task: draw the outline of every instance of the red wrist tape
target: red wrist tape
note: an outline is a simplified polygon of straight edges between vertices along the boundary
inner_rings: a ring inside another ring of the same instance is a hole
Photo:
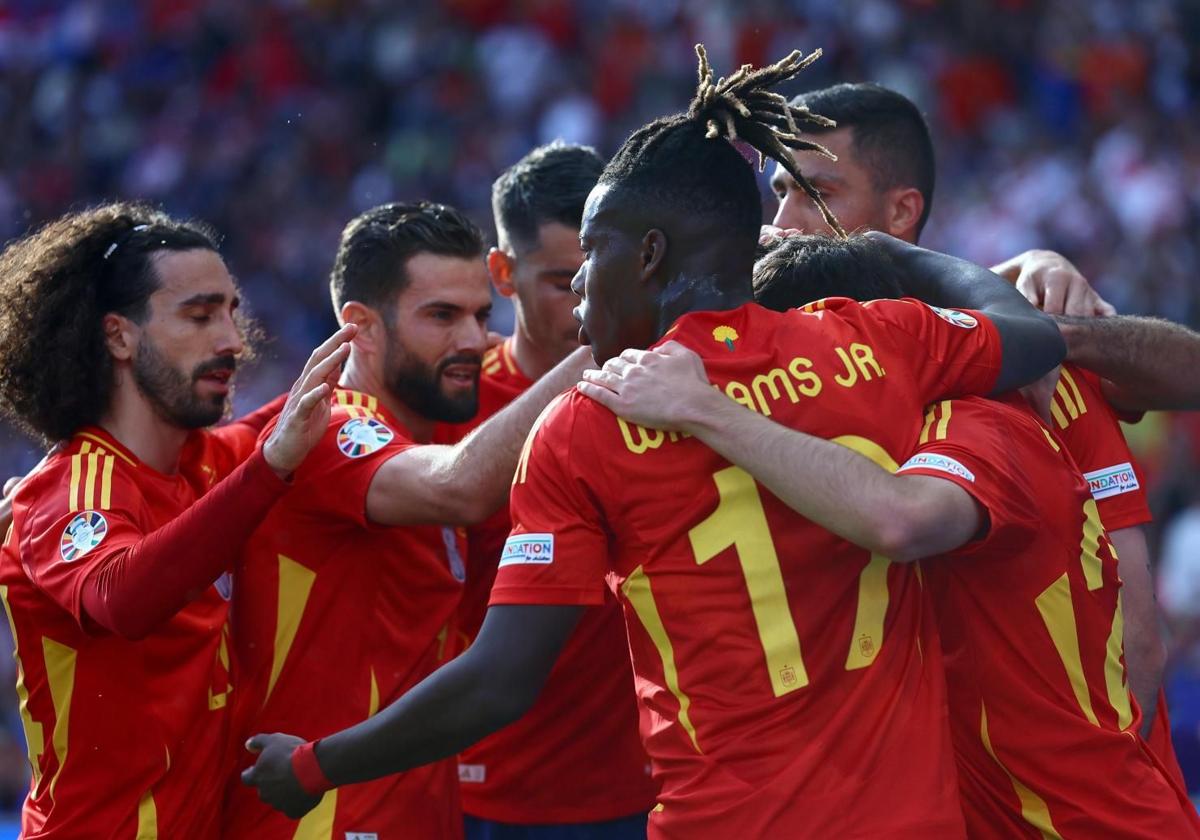
[[[294,774],[301,787],[309,794],[313,796],[318,796],[335,787],[325,775],[318,762],[315,753],[316,741],[310,741],[296,747],[291,754],[291,766]]]

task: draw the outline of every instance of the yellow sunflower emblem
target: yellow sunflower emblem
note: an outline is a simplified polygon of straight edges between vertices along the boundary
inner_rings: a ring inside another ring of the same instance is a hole
[[[734,350],[734,342],[740,337],[735,329],[727,325],[722,325],[715,328],[712,333],[713,337],[716,341],[723,342],[731,352]]]

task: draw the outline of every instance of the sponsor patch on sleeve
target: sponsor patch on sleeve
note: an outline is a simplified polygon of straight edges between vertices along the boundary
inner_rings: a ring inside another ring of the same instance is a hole
[[[60,542],[60,555],[65,562],[74,562],[98,546],[107,535],[108,525],[105,517],[98,511],[88,510],[78,513],[65,527]]]
[[[939,471],[954,475],[973,483],[975,479],[974,474],[960,462],[953,458],[933,453],[920,453],[907,460],[896,472],[914,469],[923,469]]]
[[[499,566],[526,564],[534,564],[545,565],[553,562],[554,544],[554,535],[547,533],[527,533],[510,536],[504,546]]]
[[[971,315],[961,311],[930,306],[930,308],[942,319],[956,326],[966,329],[972,329],[978,326],[978,320]]]
[[[357,458],[366,456],[380,449],[392,440],[394,436],[389,427],[374,418],[351,418],[342,425],[337,436],[337,444],[340,451],[349,458]]]
[[[1127,462],[1083,474],[1094,499],[1100,500],[1140,489],[1140,485],[1135,471],[1131,463]]]

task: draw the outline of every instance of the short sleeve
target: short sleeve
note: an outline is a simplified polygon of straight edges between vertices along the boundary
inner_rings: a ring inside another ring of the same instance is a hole
[[[335,406],[325,434],[296,471],[288,498],[289,509],[297,513],[318,517],[326,521],[343,521],[355,527],[375,527],[367,518],[366,505],[369,488],[377,470],[391,458],[416,445],[400,430],[377,416],[359,411],[353,416]],[[265,438],[273,427],[273,422],[261,433]]]
[[[982,401],[945,401],[931,408],[935,420],[945,419],[949,422],[930,424],[931,435],[896,472],[901,475],[921,475],[950,481],[968,492],[986,511],[989,520],[987,537],[958,550],[966,553],[997,540],[1012,540],[1031,533],[1030,525],[1037,522],[1039,515],[1033,501],[1035,497],[1027,467],[1020,464],[1011,433],[1006,434],[1007,419]],[[1054,455],[1047,443],[1046,455]]]
[[[21,532],[21,553],[28,575],[35,586],[66,611],[83,627],[82,596],[83,584],[92,572],[142,540],[153,528],[137,485],[116,456],[103,455],[93,458],[76,455],[81,463],[77,478],[64,472],[57,477],[66,483],[55,492],[41,492],[27,510]],[[47,489],[40,481],[37,486],[28,488],[32,493]]]
[[[512,531],[504,546],[490,600],[491,605],[518,604],[599,605],[604,603],[608,565],[608,538],[601,511],[592,489],[601,478],[597,465],[587,463],[594,451],[583,432],[587,424],[577,415],[593,409],[594,405],[573,391],[559,397],[549,405],[531,431],[518,463],[510,498]]]
[[[1051,405],[1052,420],[1056,431],[1087,481],[1106,529],[1113,531],[1149,523],[1153,519],[1135,461],[1123,434],[1117,414],[1104,398],[1099,377],[1089,371],[1064,365]]]
[[[982,312],[933,307],[914,299],[872,301],[863,305],[863,311],[885,326],[885,338],[893,347],[898,357],[910,360],[912,376],[923,402],[975,395],[986,395],[992,391],[1000,374],[1002,355],[999,331]]]

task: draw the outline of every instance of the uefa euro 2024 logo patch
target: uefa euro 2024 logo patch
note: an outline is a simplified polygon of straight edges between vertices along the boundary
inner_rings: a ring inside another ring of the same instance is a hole
[[[337,437],[337,444],[341,452],[348,457],[355,458],[366,456],[380,449],[393,439],[393,432],[384,423],[372,418],[353,418],[346,421],[339,430]]]
[[[964,312],[952,309],[948,309],[931,306],[930,308],[942,319],[956,326],[966,329],[971,329],[977,327],[978,323],[976,318]]]
[[[78,559],[99,545],[106,536],[108,529],[107,521],[101,513],[89,510],[78,513],[67,525],[60,540],[60,554],[65,562],[72,562]]]

